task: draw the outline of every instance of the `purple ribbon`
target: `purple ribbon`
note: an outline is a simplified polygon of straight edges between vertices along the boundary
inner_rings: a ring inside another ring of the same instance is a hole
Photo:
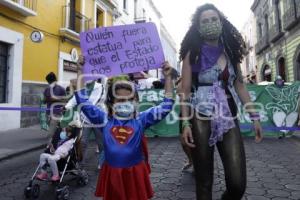
[[[17,111],[21,111],[36,112],[40,112],[50,110],[50,108],[46,108],[34,107],[0,107],[0,110],[4,110]],[[54,110],[61,110],[61,108],[54,108]]]
[[[300,127],[291,127],[283,126],[279,127],[268,125],[270,126],[262,126],[262,128],[263,130],[274,131],[286,130],[293,131],[300,130]],[[244,130],[247,129],[253,129],[253,125],[240,125],[240,129]]]

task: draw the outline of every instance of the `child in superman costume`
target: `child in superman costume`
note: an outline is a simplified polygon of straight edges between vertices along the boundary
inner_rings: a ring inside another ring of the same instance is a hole
[[[163,73],[165,77],[165,97],[162,103],[143,112],[137,113],[137,107],[138,97],[137,92],[134,87],[130,82],[117,82],[110,86],[108,90],[107,99],[108,113],[94,106],[87,101],[85,89],[80,90],[75,93],[76,100],[81,110],[90,120],[94,124],[99,125],[103,136],[103,140],[105,156],[105,161],[102,167],[98,180],[95,195],[98,197],[103,197],[104,200],[147,200],[153,197],[153,190],[150,182],[149,173],[143,154],[142,145],[143,134],[146,128],[157,123],[167,116],[172,109],[173,104],[172,93],[173,87],[171,77],[171,68],[166,61],[163,65]]]

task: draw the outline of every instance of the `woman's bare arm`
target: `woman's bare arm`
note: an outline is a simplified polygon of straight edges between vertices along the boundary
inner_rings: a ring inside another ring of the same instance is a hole
[[[235,80],[234,85],[236,91],[243,105],[245,105],[244,107],[249,114],[256,114],[255,106],[251,103],[251,99],[248,91],[244,83],[242,74],[241,69],[239,64],[238,66],[237,75],[237,79]],[[262,128],[260,124],[259,119],[253,119],[254,125],[256,137],[255,136],[256,142],[260,142],[261,141],[263,136],[262,132]]]
[[[191,91],[192,79],[192,74],[191,67],[189,59],[190,55],[190,53],[189,51],[183,60],[182,72],[182,76],[181,91],[181,97],[180,99],[183,104],[186,104],[188,99],[189,99]],[[183,118],[187,118],[190,115],[188,106],[187,105],[183,105],[182,108],[182,116]]]
[[[252,103],[251,105],[251,99],[248,90],[246,88],[245,83],[244,83],[242,74],[241,70],[240,65],[238,65],[237,76],[236,81],[235,79],[234,86],[236,91],[243,105],[248,104],[247,109],[248,111],[254,110],[254,107]]]
[[[192,132],[191,126],[190,126],[188,121],[190,116],[189,102],[188,100],[190,96],[192,83],[192,72],[190,63],[189,59],[190,55],[189,51],[188,53],[183,60],[182,75],[182,83],[181,88],[182,94],[180,100],[181,104],[182,102],[181,109],[183,120],[182,124],[183,128],[182,138],[187,146],[193,148],[195,147]]]

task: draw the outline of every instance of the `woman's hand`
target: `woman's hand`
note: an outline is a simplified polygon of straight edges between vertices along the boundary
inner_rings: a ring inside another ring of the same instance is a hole
[[[165,78],[171,78],[172,70],[173,70],[168,61],[167,61],[163,63],[162,66],[163,71],[162,71]]]
[[[168,62],[164,62],[162,65],[162,71],[165,78],[165,87],[164,85],[165,93],[165,97],[172,98],[173,98],[173,85],[171,76],[172,68]]]
[[[193,138],[192,131],[190,126],[185,126],[183,130],[182,137],[184,141],[185,145],[186,145],[191,148],[195,148],[195,146]]]
[[[84,79],[82,75],[83,66],[85,63],[85,57],[83,55],[79,55],[79,57],[77,61],[77,81],[76,85],[77,85],[76,89],[79,90],[83,88],[84,88],[84,82],[83,78]]]
[[[258,143],[262,141],[263,137],[263,133],[261,125],[259,121],[257,120],[256,120],[253,122],[255,134],[255,142]]]
[[[77,61],[77,69],[78,73],[80,73],[81,75],[83,65],[85,64],[85,57],[83,55],[79,55],[79,57]]]
[[[85,63],[85,57],[83,55],[79,55],[79,57],[77,61],[77,65],[79,65],[83,66]]]
[[[70,81],[70,85],[74,91],[75,90],[77,89],[77,82],[78,82],[77,78],[75,79],[71,79]]]

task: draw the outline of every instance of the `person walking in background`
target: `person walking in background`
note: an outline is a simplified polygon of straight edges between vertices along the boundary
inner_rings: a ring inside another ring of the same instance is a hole
[[[45,78],[49,85],[48,86],[44,91],[43,95],[44,97],[44,101],[47,105],[47,115],[49,127],[49,132],[51,138],[53,135],[59,123],[59,121],[62,115],[63,105],[66,101],[66,90],[61,86],[57,84],[57,80],[56,75],[52,72],[50,72]]]
[[[280,75],[279,74],[276,78],[276,81],[275,79],[274,83],[277,87],[282,88],[283,87],[285,82],[284,81]]]
[[[83,159],[82,164],[84,165],[86,164],[87,156],[87,150],[89,143],[91,135],[93,134],[97,145],[97,150],[95,151],[99,154],[98,159],[98,169],[101,169],[101,167],[104,161],[104,157],[103,146],[102,137],[100,127],[93,126],[93,125],[86,116],[82,113],[81,114],[81,118],[82,118],[84,123],[83,126],[82,139],[81,141],[82,145]],[[86,85],[87,93],[89,96],[89,101],[94,105],[96,105],[102,109],[105,107],[100,103],[104,104],[105,98],[105,85],[101,84],[101,80],[97,80],[99,81],[94,81],[87,84]]]
[[[186,101],[192,104],[193,109],[191,114],[188,106],[182,106],[182,114],[184,119],[182,123],[183,129],[183,137],[186,144],[192,148],[192,154],[196,183],[196,192],[198,200],[212,200],[212,195],[214,156],[214,147],[217,147],[223,164],[225,173],[226,189],[222,196],[222,200],[239,200],[243,197],[246,187],[246,161],[243,141],[236,116],[237,114],[237,106],[242,102],[249,113],[254,125],[256,143],[262,141],[262,129],[259,120],[259,116],[250,100],[250,96],[244,84],[240,66],[243,55],[245,44],[241,35],[237,30],[213,4],[206,4],[198,7],[192,19],[191,25],[182,42],[180,52],[180,58],[183,62],[182,73],[182,88],[184,95],[182,101]],[[192,116],[191,122],[187,119]],[[190,100],[191,90],[193,94]]]
[[[93,134],[97,145],[97,149],[96,152],[99,153],[98,162],[98,169],[100,169],[104,161],[104,156],[102,138],[101,134],[100,127],[94,126],[85,115],[81,111],[80,116],[80,120],[82,121],[83,125],[82,130],[82,139],[81,137],[82,152],[83,158],[80,165],[84,166],[86,165],[87,157],[87,148],[88,148],[91,136]],[[106,92],[105,91],[106,84],[105,83],[101,83],[101,79],[98,79],[100,80],[88,82],[85,86],[89,99],[88,99],[92,104],[104,109],[104,106],[103,106],[105,99]],[[77,112],[75,95],[68,102],[65,107],[66,110],[70,110],[73,109]],[[77,81],[73,80],[72,81],[73,89],[77,90],[76,89]]]
[[[152,87],[150,88],[155,89],[163,89],[164,88],[164,84],[159,80],[154,81],[152,83]]]

